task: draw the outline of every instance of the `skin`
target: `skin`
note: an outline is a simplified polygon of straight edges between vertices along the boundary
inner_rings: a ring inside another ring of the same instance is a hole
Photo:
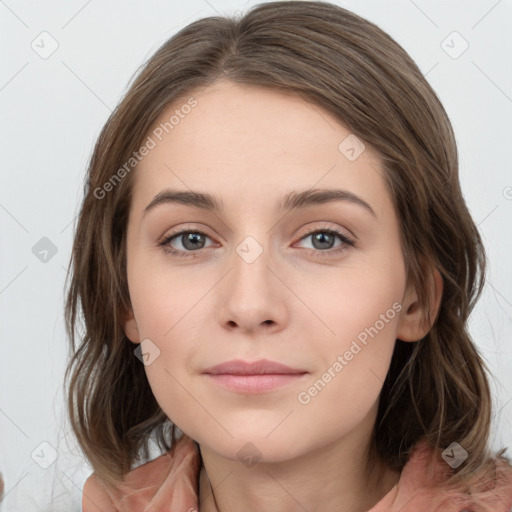
[[[223,511],[335,511],[356,512],[368,510],[395,486],[400,476],[378,461],[371,476],[365,473],[368,447],[377,412],[379,395],[390,363],[396,339],[413,342],[424,337],[415,290],[406,288],[405,267],[401,250],[398,221],[377,155],[369,146],[352,162],[337,147],[351,132],[326,111],[292,94],[222,80],[193,94],[199,103],[140,163],[136,171],[127,234],[127,271],[132,310],[126,313],[125,333],[134,344],[149,339],[161,352],[145,369],[153,392],[164,412],[181,430],[199,443],[206,471],[200,471],[200,512]],[[263,394],[242,394],[222,389],[202,374],[205,368],[236,358],[252,361],[265,357],[309,372],[304,379]],[[397,302],[403,307],[308,404],[301,404],[296,397],[319,379],[365,328],[372,326]],[[370,204],[377,216],[348,201],[335,201],[281,214],[276,205],[288,191],[340,188],[353,192]],[[222,199],[225,212],[215,213],[176,203],[160,204],[143,215],[144,209],[160,191],[169,187],[211,193]],[[187,255],[174,257],[157,244],[174,229],[204,232],[195,251],[180,234],[169,245]],[[330,245],[316,243],[311,233],[324,230],[336,228],[351,238],[357,237],[355,244],[335,253],[343,243],[336,235]],[[236,250],[247,236],[253,237],[264,251],[250,264]],[[249,468],[236,454],[248,442],[255,446],[262,458]],[[430,299],[436,314],[443,287],[437,270]],[[169,106],[155,125],[166,121],[186,99]]]

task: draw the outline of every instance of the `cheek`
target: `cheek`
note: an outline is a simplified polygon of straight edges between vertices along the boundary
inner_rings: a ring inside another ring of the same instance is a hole
[[[141,339],[146,338],[164,340],[172,336],[174,328],[182,321],[188,322],[204,292],[199,283],[184,279],[176,272],[172,273],[159,272],[149,264],[148,266],[141,266],[142,270],[132,277],[130,284],[130,295]]]
[[[197,338],[193,335],[198,326],[197,317],[206,318],[200,298],[205,293],[199,288],[184,282],[177,283],[171,276],[163,276],[152,271],[142,271],[131,282],[130,293],[141,340],[151,340],[143,342],[142,352],[146,346],[153,355],[151,364],[145,366],[146,375],[155,399],[168,417],[180,428],[187,425],[187,419],[205,414],[198,403],[191,398],[191,394],[196,395],[190,385],[190,375],[195,369],[195,356],[197,352]]]
[[[194,349],[187,340],[180,334],[176,327],[176,332],[172,331],[166,338],[148,337],[154,341],[158,349],[154,349],[157,355],[152,360],[151,364],[145,366],[146,375],[154,397],[164,412],[177,426],[183,430],[183,424],[187,425],[187,420],[204,413],[198,401],[192,398],[198,395],[191,385],[192,366],[190,362],[190,356]]]
[[[395,344],[399,318],[403,307],[400,301],[403,297],[404,275],[399,265],[384,265],[346,269],[335,279],[325,282],[324,286],[309,290],[309,300],[321,322],[316,321],[303,328],[309,331],[313,329],[317,332],[316,341],[310,345],[310,351],[318,355],[315,389],[306,392],[303,403],[310,399],[319,406],[318,413],[332,415],[327,405],[332,400],[355,411],[368,409],[377,398],[388,371]],[[325,333],[318,337],[319,332]]]
[[[337,275],[331,273],[328,277],[319,282],[311,283],[301,292],[308,298],[308,302],[314,310],[316,317],[323,321],[324,338],[331,339],[334,345],[338,348],[342,347],[360,334],[375,326],[382,338],[393,337],[396,330],[404,289],[404,278],[402,270],[399,266],[383,265],[378,266],[368,265],[341,269]],[[364,333],[360,337],[364,339]]]

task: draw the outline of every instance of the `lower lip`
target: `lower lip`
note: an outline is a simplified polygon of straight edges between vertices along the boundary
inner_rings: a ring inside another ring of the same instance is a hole
[[[212,381],[228,390],[245,393],[258,393],[272,390],[298,381],[304,377],[306,373],[301,374],[272,374],[250,375],[216,374],[206,374]]]

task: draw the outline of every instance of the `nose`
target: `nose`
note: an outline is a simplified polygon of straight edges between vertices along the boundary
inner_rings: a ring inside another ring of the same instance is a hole
[[[217,314],[218,320],[225,328],[230,330],[238,328],[251,333],[264,328],[266,332],[277,332],[283,328],[287,320],[288,310],[285,302],[289,297],[290,293],[276,269],[270,254],[253,237],[247,237],[235,250],[229,264],[231,269],[219,290]]]

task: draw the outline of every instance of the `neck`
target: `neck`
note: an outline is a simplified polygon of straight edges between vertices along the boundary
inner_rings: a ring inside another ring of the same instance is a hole
[[[371,469],[371,474],[367,474],[366,463],[368,459],[367,443],[354,444],[353,439],[345,438],[325,445],[311,453],[304,454],[293,459],[273,463],[259,462],[255,466],[247,467],[238,462],[217,457],[207,449],[201,448],[204,464],[200,472],[199,505],[201,512],[234,512],[240,510],[251,512],[270,510],[277,512],[294,512],[301,509],[311,512],[367,512],[397,484],[400,474],[389,469],[379,460]]]

